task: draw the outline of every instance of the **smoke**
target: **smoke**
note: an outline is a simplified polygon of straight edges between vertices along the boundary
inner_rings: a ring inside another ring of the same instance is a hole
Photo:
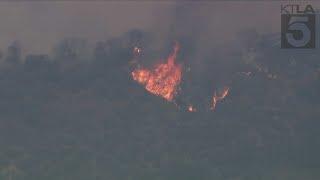
[[[139,2],[47,2],[9,3],[1,2],[0,11],[7,16],[0,16],[0,21],[3,26],[0,36],[1,42],[0,46],[5,47],[14,40],[21,42],[23,52],[27,54],[32,53],[42,54],[51,52],[55,53],[66,54],[66,59],[70,58],[70,54],[75,53],[83,59],[91,59],[89,53],[94,53],[94,49],[99,41],[102,49],[115,46],[120,47],[119,39],[125,39],[131,36],[134,28],[142,32],[141,38],[143,43],[138,44],[142,47],[144,56],[141,62],[150,65],[169,54],[172,48],[172,43],[176,40],[180,42],[181,48],[178,60],[185,66],[183,89],[183,94],[187,94],[192,99],[208,99],[215,91],[230,85],[242,61],[248,62],[258,66],[251,57],[257,57],[250,52],[255,48],[256,42],[260,37],[266,34],[278,33],[280,29],[280,16],[279,12],[280,2],[179,2]],[[69,45],[79,47],[72,50],[65,50]],[[84,39],[85,45],[80,41],[73,37]],[[105,58],[103,52],[101,57]],[[198,94],[204,96],[199,98]]]
[[[2,30],[0,34],[0,48],[5,48],[15,40],[19,40],[23,47],[25,53],[47,53],[51,52],[51,47],[65,37],[78,37],[85,38],[92,42],[118,36],[127,31],[134,28],[145,29],[152,27],[155,22],[155,18],[163,13],[166,14],[167,8],[163,8],[161,3],[124,2],[65,2],[22,2],[16,3],[0,2],[0,10],[1,14],[0,19]]]
[[[279,3],[249,2],[201,2],[197,3],[189,2],[135,2],[55,2],[1,3],[0,11],[7,16],[0,16],[0,21],[4,28],[0,37],[2,38],[0,46],[5,47],[13,40],[20,40],[24,54],[35,53],[55,53],[60,50],[55,47],[62,47],[60,54],[64,53],[65,46],[60,43],[62,39],[71,38],[75,39],[79,38],[86,39],[86,45],[74,50],[83,59],[89,59],[86,50],[94,48],[97,41],[110,42],[117,37],[126,38],[124,34],[133,29],[139,29],[146,33],[141,37],[153,39],[142,44],[145,56],[141,62],[151,65],[160,59],[166,57],[171,51],[173,41],[178,40],[182,46],[179,59],[185,66],[185,80],[183,85],[184,93],[192,99],[208,99],[216,89],[222,88],[230,83],[233,73],[233,69],[237,64],[231,55],[239,51],[251,36],[255,36],[254,32],[265,33],[279,32]],[[252,29],[247,33],[240,33]],[[198,93],[204,96],[199,98]],[[68,53],[75,53],[68,50]]]
[[[79,37],[88,39],[92,42],[103,39],[107,39],[111,37],[118,36],[131,29],[136,28],[152,32],[158,35],[157,44],[159,46],[167,40],[169,34],[183,36],[193,37],[196,41],[198,54],[203,54],[202,51],[206,52],[204,46],[211,46],[215,44],[223,43],[233,38],[236,32],[243,28],[253,27],[265,31],[271,31],[278,30],[279,21],[278,14],[278,3],[248,2],[202,2],[198,3],[184,2],[136,2],[27,2],[15,3],[1,2],[0,11],[1,12],[0,21],[2,28],[0,35],[0,45],[3,49],[14,40],[20,40],[26,53],[46,53],[50,52],[52,44],[66,37]]]
[[[185,179],[192,177],[196,179],[245,179],[252,176],[252,166],[258,178],[265,174],[277,175],[262,170],[261,164],[274,168],[279,172],[278,164],[296,167],[315,165],[319,162],[318,152],[319,124],[319,76],[318,51],[284,51],[273,45],[279,40],[272,35],[280,30],[279,2],[203,2],[199,3],[175,2],[71,2],[41,2],[0,3],[1,22],[0,41],[2,47],[9,47],[1,59],[0,72],[0,138],[3,172],[17,164],[18,174],[5,173],[21,179],[39,179],[45,177],[71,179],[81,176],[91,179],[140,179],[144,177],[167,179]],[[130,65],[133,46],[141,47],[142,65],[151,65],[172,52],[173,40],[178,40],[181,46],[177,60],[184,65],[180,103],[196,109],[198,113],[191,114],[178,111],[173,104],[166,103],[159,98],[147,92],[130,78]],[[243,79],[233,79],[239,70],[250,65],[262,72],[238,72]],[[208,108],[210,99],[212,106],[218,105],[215,113],[203,113],[203,107]],[[265,74],[276,70],[278,79],[268,79]],[[93,54],[87,56],[86,48],[92,48]],[[71,168],[71,173],[62,173],[61,169]],[[34,53],[28,56],[21,55],[20,46],[25,53]],[[39,171],[39,167],[45,167],[44,174]],[[88,47],[86,42],[93,43],[94,47]],[[271,65],[266,68],[260,62]],[[15,39],[22,43],[12,44]],[[242,176],[235,177],[241,170]],[[308,155],[301,157],[301,151]],[[5,169],[6,161],[11,162]],[[257,43],[261,38],[264,44]],[[53,55],[49,54],[54,46]]]

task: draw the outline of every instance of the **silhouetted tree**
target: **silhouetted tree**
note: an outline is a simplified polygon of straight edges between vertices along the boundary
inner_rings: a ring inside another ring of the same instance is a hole
[[[16,41],[14,42],[8,47],[6,57],[6,61],[13,64],[17,64],[21,62],[21,48],[20,44]]]
[[[87,47],[88,49],[87,42],[85,39],[77,38],[65,38],[54,47],[53,52],[54,59],[58,60],[59,61],[72,61],[81,59],[87,56],[86,52],[87,53],[88,52]]]

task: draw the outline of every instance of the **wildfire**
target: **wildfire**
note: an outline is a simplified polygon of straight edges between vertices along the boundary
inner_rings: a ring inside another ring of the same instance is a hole
[[[167,101],[171,101],[177,105],[177,107],[181,107],[174,100],[178,92],[179,85],[181,81],[182,75],[182,65],[176,62],[178,52],[180,47],[177,41],[174,46],[173,51],[167,58],[163,63],[156,64],[151,68],[146,68],[142,67],[138,64],[135,69],[131,73],[133,80],[144,86],[145,89],[152,94],[159,96],[167,100]],[[224,99],[228,95],[229,91],[229,87],[225,87],[221,90],[215,91],[212,97],[210,104],[210,110],[214,110],[218,102]],[[197,112],[201,110],[196,108],[191,104],[185,106],[187,111],[192,112]],[[133,53],[136,57],[142,53],[142,49],[138,47],[134,47]],[[250,76],[251,72],[244,74]],[[138,63],[136,58],[133,62]],[[185,70],[190,71],[190,67]]]
[[[213,110],[215,109],[217,102],[222,100],[227,96],[229,92],[229,88],[227,87],[226,87],[221,91],[223,92],[219,93],[215,92],[212,98],[212,101],[211,108],[209,109]]]
[[[146,90],[155,95],[160,96],[164,98],[169,101],[172,101],[177,92],[177,88],[181,81],[182,71],[182,66],[176,63],[176,59],[179,49],[179,45],[180,44],[176,43],[173,51],[168,57],[166,62],[161,64],[156,65],[153,69],[149,69],[141,68],[134,70],[131,74],[133,79],[144,86]],[[141,50],[135,49],[136,52],[141,52]]]

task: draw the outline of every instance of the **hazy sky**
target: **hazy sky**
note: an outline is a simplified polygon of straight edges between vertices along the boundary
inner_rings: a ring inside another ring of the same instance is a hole
[[[72,2],[68,1],[52,2],[46,2],[26,1],[24,2],[0,2],[0,21],[1,25],[0,36],[0,47],[3,51],[13,40],[19,40],[25,53],[48,53],[55,43],[65,37],[83,37],[93,42],[97,40],[102,40],[112,36],[116,36],[133,28],[138,28],[158,33],[163,36],[169,31],[173,23],[179,33],[191,33],[199,34],[199,38],[208,41],[222,42],[234,38],[236,32],[249,28],[255,28],[260,32],[280,32],[280,2],[251,2],[247,1],[239,2],[213,2],[191,3],[159,2],[147,2],[143,1],[125,2]],[[182,15],[176,17],[176,11],[179,6],[184,8]]]

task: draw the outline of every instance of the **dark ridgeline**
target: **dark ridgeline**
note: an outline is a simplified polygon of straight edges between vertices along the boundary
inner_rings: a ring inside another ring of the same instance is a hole
[[[289,57],[285,52],[273,48],[275,42],[271,40],[275,35],[262,35],[244,32],[239,40],[237,48],[226,56],[223,51],[225,47],[215,50],[206,59],[201,72],[193,70],[192,63],[194,55],[192,49],[192,39],[185,37],[176,37],[181,44],[181,51],[178,59],[185,67],[180,95],[177,100],[183,105],[193,101],[197,107],[206,106],[214,90],[226,86],[230,86],[230,93],[223,101],[218,103],[215,112],[205,111],[190,113],[160,98],[148,94],[142,87],[131,80],[130,73],[133,47],[137,46],[142,48],[141,62],[147,65],[155,63],[152,47],[152,35],[138,30],[133,30],[119,37],[96,43],[91,55],[86,40],[71,38],[63,40],[56,46],[52,55],[29,55],[22,57],[20,47],[16,42],[1,54],[0,87],[0,179],[26,180],[49,179],[159,179],[272,179],[279,176],[283,180],[288,178],[279,172],[279,168],[290,176],[302,179],[312,179],[311,174],[318,177],[319,159],[319,110],[319,70],[318,51],[307,54],[297,51],[291,52]],[[161,53],[169,53],[171,42]],[[299,173],[303,169],[307,174]]]

